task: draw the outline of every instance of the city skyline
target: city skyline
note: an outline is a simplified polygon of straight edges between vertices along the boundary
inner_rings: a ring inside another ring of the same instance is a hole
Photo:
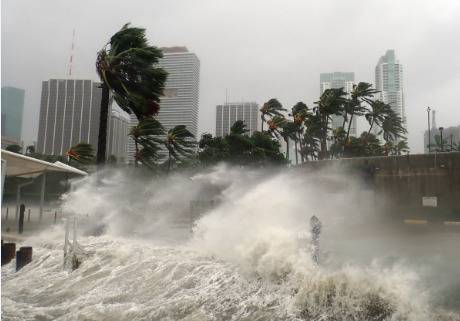
[[[426,127],[425,107],[431,106],[441,112],[438,122],[446,127],[453,126],[460,117],[460,112],[456,105],[456,89],[460,84],[460,61],[455,57],[460,45],[452,40],[460,31],[460,4],[455,1],[445,1],[442,6],[428,2],[416,7],[391,0],[388,4],[374,3],[362,7],[362,11],[350,10],[357,2],[329,4],[317,1],[308,2],[294,1],[288,7],[278,0],[269,5],[259,1],[244,5],[246,10],[242,11],[239,1],[225,5],[225,16],[221,7],[211,1],[203,1],[199,9],[186,2],[173,3],[161,1],[159,7],[147,1],[140,1],[141,11],[127,4],[115,6],[103,1],[94,4],[90,13],[85,6],[72,6],[72,11],[66,0],[58,5],[54,2],[12,1],[2,1],[2,65],[2,84],[26,89],[24,126],[23,135],[26,143],[33,141],[37,135],[38,127],[34,122],[38,117],[41,80],[67,73],[73,30],[76,29],[73,73],[97,81],[94,65],[96,54],[108,38],[126,22],[146,28],[148,40],[158,47],[182,44],[200,56],[201,66],[199,132],[215,132],[215,106],[224,100],[227,88],[229,101],[247,100],[245,96],[262,103],[271,98],[278,98],[287,109],[302,100],[311,108],[318,97],[318,73],[330,70],[354,70],[356,81],[375,82],[374,68],[377,60],[387,48],[395,48],[399,58],[405,65],[404,78],[406,106],[411,152],[423,152],[423,144],[420,139]],[[320,33],[316,32],[318,25],[330,18],[337,9],[343,14],[334,15],[334,21]],[[39,40],[43,34],[53,34],[53,46],[46,46]],[[278,19],[284,27],[280,29],[269,23],[270,19]],[[241,24],[235,25],[235,19],[251,25],[251,28],[241,28]],[[17,52],[35,52],[18,60]],[[315,12],[307,22],[300,23],[305,14]],[[353,42],[349,34],[369,41]],[[398,7],[398,14],[385,8],[392,5]],[[381,22],[375,22],[375,12],[382,14]],[[36,29],[24,28],[31,23],[41,26]],[[104,22],[98,15],[99,10],[106,12]],[[362,28],[363,23],[373,25],[373,28]],[[428,21],[423,26],[416,21]],[[56,23],[61,27],[56,33]],[[87,28],[95,24],[98,28]],[[380,39],[376,43],[370,39]],[[40,57],[39,64],[35,57]]]

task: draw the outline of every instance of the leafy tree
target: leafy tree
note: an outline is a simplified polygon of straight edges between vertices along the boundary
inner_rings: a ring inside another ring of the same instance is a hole
[[[118,32],[113,35],[109,41],[98,53],[96,64],[96,70],[102,82],[101,110],[99,132],[97,163],[104,163],[105,159],[107,128],[107,121],[109,106],[109,98],[110,92],[119,106],[128,113],[134,113],[139,120],[156,115],[159,110],[159,104],[167,74],[163,69],[156,66],[163,53],[158,48],[149,45],[145,36],[145,29],[131,27],[127,23]]]
[[[193,140],[194,136],[191,132],[187,130],[185,125],[178,125],[168,131],[164,144],[168,152],[168,173],[171,168],[171,164],[173,157],[176,162],[182,158],[190,158],[195,154],[195,150],[196,142]]]
[[[295,150],[296,164],[298,164],[298,145],[300,145],[300,149],[303,145],[302,140],[304,129],[304,124],[305,120],[310,114],[309,110],[306,104],[302,102],[298,102],[293,106],[291,110],[291,114],[293,118],[293,121],[297,129],[296,134],[296,139],[294,140],[295,144]],[[304,155],[305,154],[301,153],[301,157],[302,163],[304,160]]]
[[[249,131],[246,128],[246,124],[241,120],[237,120],[231,127],[230,132],[233,134],[242,135],[244,134]]]
[[[10,144],[12,145],[8,145],[5,149],[7,151],[9,151],[15,153],[21,154],[22,150],[22,147],[20,145],[14,144]]]

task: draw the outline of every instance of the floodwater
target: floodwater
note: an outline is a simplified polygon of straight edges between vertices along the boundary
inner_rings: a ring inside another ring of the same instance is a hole
[[[322,320],[326,321],[353,320],[405,320],[409,321],[460,320],[460,231],[418,226],[406,227],[388,220],[373,205],[372,197],[360,184],[347,177],[329,173],[328,184],[322,184],[325,174],[312,176],[293,173],[244,172],[220,165],[211,171],[191,177],[176,176],[151,182],[133,184],[123,172],[109,177],[102,188],[89,178],[64,199],[63,209],[78,218],[78,243],[83,248],[81,265],[76,271],[63,267],[64,230],[62,223],[30,236],[23,243],[34,247],[33,262],[18,272],[14,272],[14,261],[2,267],[2,320]],[[311,260],[309,218],[315,214],[322,222],[319,265]],[[210,209],[194,222],[192,232],[188,227],[190,201],[200,199],[203,204],[211,198],[215,201]],[[338,188],[331,190],[331,180]]]

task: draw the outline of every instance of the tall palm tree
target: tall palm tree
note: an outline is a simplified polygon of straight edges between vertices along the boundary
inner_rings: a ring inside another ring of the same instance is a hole
[[[373,96],[379,91],[372,88],[372,84],[364,82],[360,82],[356,85],[353,85],[353,89],[349,98],[344,105],[344,113],[345,111],[344,120],[344,126],[346,121],[348,121],[348,125],[347,132],[345,139],[345,143],[348,142],[350,134],[351,127],[354,116],[362,116],[367,112],[366,107],[361,104],[364,102],[371,103]],[[349,114],[349,120],[347,119]]]
[[[280,102],[276,99],[272,98],[268,102],[264,103],[261,109],[260,108],[261,116],[261,122],[262,122],[261,126],[261,131],[263,131],[263,126],[267,116],[273,117],[276,116],[283,116],[282,112],[287,110],[282,107],[282,106]]]
[[[382,124],[388,115],[392,113],[392,111],[391,106],[379,100],[374,100],[376,101],[370,101],[370,105],[371,109],[365,114],[365,117],[368,122],[370,126],[368,131],[367,134],[369,135],[374,126],[375,125],[382,128]]]
[[[320,159],[326,158],[327,154],[327,141],[329,126],[329,122],[332,118],[332,115],[342,115],[343,111],[343,106],[346,100],[345,97],[346,94],[343,90],[343,88],[336,89],[332,88],[330,89],[326,89],[320,97],[319,101],[315,102],[317,106],[314,110],[319,117],[320,122],[321,126],[320,141],[321,149],[320,155]]]
[[[195,154],[195,150],[196,142],[193,140],[194,136],[191,132],[186,129],[186,126],[182,125],[178,125],[168,131],[164,144],[168,152],[168,172],[170,171],[171,167],[172,158],[179,161],[181,156],[187,158],[191,157]]]
[[[404,138],[404,135],[408,132],[405,128],[402,120],[393,110],[389,105],[381,125],[382,130],[385,141],[394,141],[400,138]]]
[[[284,121],[281,125],[281,130],[280,134],[283,138],[286,143],[286,158],[289,162],[289,150],[290,152],[289,144],[290,140],[293,140],[296,144],[297,147],[297,143],[298,135],[297,137],[298,130],[298,126],[293,122],[295,121]]]
[[[86,165],[90,164],[94,159],[94,151],[92,145],[85,143],[81,142],[73,146],[66,152],[66,156],[68,157],[68,164],[70,165],[71,161],[76,161],[76,162],[81,164]]]
[[[145,34],[145,29],[131,27],[126,23],[118,32],[113,35],[109,41],[98,53],[96,64],[96,70],[102,82],[102,92],[97,161],[98,165],[105,162],[107,126],[110,92],[119,106],[128,113],[134,113],[139,120],[156,114],[159,109],[159,104],[167,74],[162,68],[155,67],[162,55],[161,50],[148,44]]]
[[[145,162],[147,165],[151,165],[153,161],[157,159],[159,149],[162,149],[158,145],[163,143],[163,141],[159,136],[165,135],[165,130],[159,121],[153,118],[144,118],[135,126],[131,128],[129,135],[132,137],[135,144],[135,166],[137,167],[139,161]],[[144,150],[142,154],[140,150]],[[142,149],[139,147],[142,146]]]
[[[298,145],[302,146],[302,138],[304,130],[304,126],[303,125],[306,118],[307,118],[309,114],[309,110],[306,104],[302,102],[298,102],[292,107],[291,111],[294,123],[297,127],[297,138],[294,140],[295,144],[295,148],[296,164],[298,164]],[[304,160],[304,155],[305,154],[301,153],[301,157],[302,163]]]

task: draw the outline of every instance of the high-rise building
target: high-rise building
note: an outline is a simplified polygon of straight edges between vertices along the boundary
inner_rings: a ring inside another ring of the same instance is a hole
[[[168,76],[165,86],[164,95],[161,99],[160,108],[158,119],[166,129],[170,129],[178,125],[185,125],[190,132],[196,136],[198,135],[198,120],[199,98],[199,84],[200,62],[197,56],[193,53],[189,52],[186,47],[170,47],[161,49],[163,52],[163,58],[159,60],[159,66],[168,72]]]
[[[405,103],[404,99],[403,76],[403,67],[396,58],[394,50],[387,50],[385,55],[381,56],[375,68],[375,84],[376,88],[379,92],[379,99],[390,105],[393,109],[402,119],[404,126],[406,126]]]
[[[2,87],[1,92],[1,132],[2,140],[21,142],[21,136],[23,116],[24,100],[25,92],[23,89],[12,87]]]
[[[85,79],[51,79],[42,83],[41,106],[40,111],[37,150],[40,153],[54,155],[64,155],[68,149],[78,143],[83,142],[90,143],[97,152],[101,94],[100,83]]]
[[[189,52],[186,47],[166,47],[162,48],[163,56],[159,61],[159,66],[169,73],[165,85],[163,96],[160,102],[160,111],[157,118],[165,128],[167,130],[179,125],[185,125],[190,132],[197,138],[198,132],[199,89],[200,62],[196,54]],[[129,138],[128,143],[128,162],[134,162],[135,147],[133,140]],[[131,114],[131,127],[137,125],[137,118]]]
[[[107,157],[115,156],[117,163],[124,163],[128,162],[128,136],[130,128],[130,115],[125,112],[115,104],[112,105],[111,116],[108,124],[107,147]]]
[[[225,136],[229,134],[231,126],[238,120],[242,120],[246,126],[249,135],[252,135],[253,132],[258,130],[259,110],[259,105],[255,102],[240,102],[236,103],[226,103],[222,105],[216,105],[216,136],[220,137]]]
[[[322,94],[326,89],[335,88],[335,89],[342,88],[349,96],[353,89],[354,79],[354,72],[335,72],[331,73],[320,73],[320,94]],[[342,127],[344,118],[341,116],[333,115],[332,118],[331,128],[336,129],[334,128]],[[350,136],[357,136],[357,117],[353,117],[350,129]],[[348,127],[347,122],[345,125],[345,131]]]
[[[100,83],[85,79],[65,78],[67,79],[52,79],[42,82],[42,88],[37,147],[37,152],[52,155],[65,155],[69,148],[81,142],[90,143],[97,154],[99,128],[101,93]],[[118,146],[128,144],[123,136],[123,141],[117,141],[122,138],[122,133],[127,133],[129,122],[127,114],[119,108],[113,112],[111,106],[108,125],[107,157],[112,154],[121,158],[127,158]],[[125,129],[121,123],[125,123]]]

